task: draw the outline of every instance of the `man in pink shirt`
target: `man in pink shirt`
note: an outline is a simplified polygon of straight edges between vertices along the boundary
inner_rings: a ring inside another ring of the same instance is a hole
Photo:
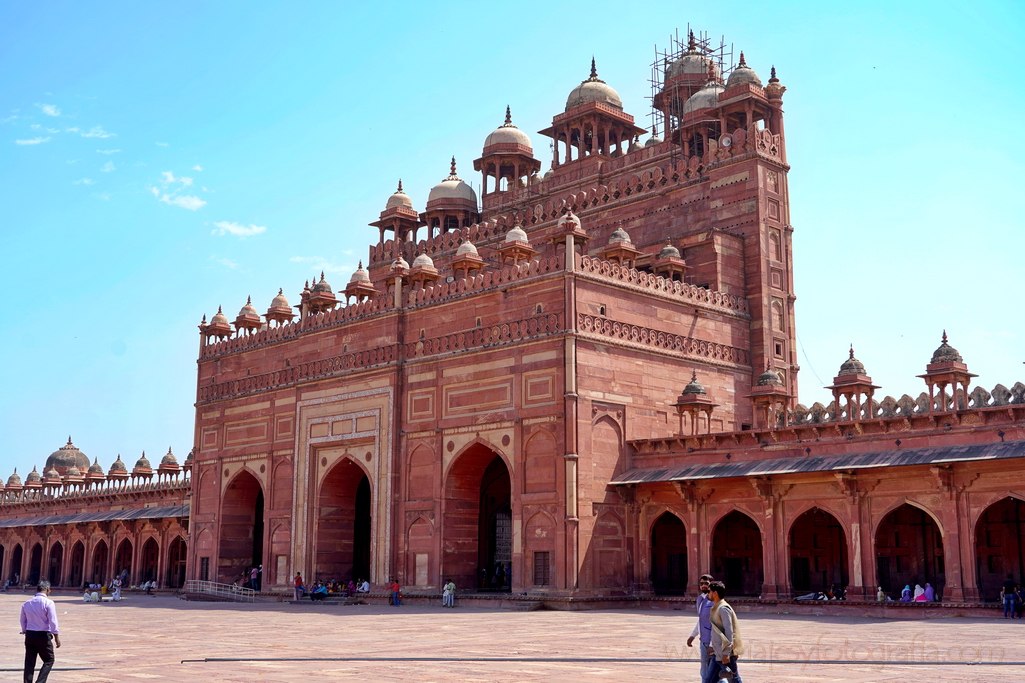
[[[37,591],[33,598],[23,604],[20,615],[21,633],[25,634],[25,646],[24,683],[32,683],[37,656],[41,658],[43,663],[35,683],[45,683],[55,660],[54,647],[60,648],[61,644],[55,603],[47,597],[51,589],[50,581],[41,580],[37,586]]]

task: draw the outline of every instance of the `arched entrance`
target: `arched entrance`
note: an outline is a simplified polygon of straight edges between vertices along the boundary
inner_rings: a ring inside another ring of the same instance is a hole
[[[686,591],[688,580],[687,549],[687,538],[684,524],[678,517],[667,511],[658,518],[651,529],[651,581],[654,592],[658,595],[683,595]]]
[[[931,516],[921,509],[906,503],[896,508],[884,517],[876,532],[876,556],[878,585],[891,594],[899,594],[905,584],[913,587],[917,584],[924,586],[927,582],[932,584],[938,599],[945,584],[945,574],[942,536],[936,523]]]
[[[41,543],[36,543],[32,548],[29,560],[28,583],[33,586],[37,585],[43,575],[42,571],[43,567],[43,548]]]
[[[135,577],[133,573],[133,545],[130,539],[125,538],[121,541],[117,548],[114,558],[115,576],[122,579],[122,583],[126,588]]]
[[[996,601],[1005,580],[1010,577],[1021,585],[1025,585],[1025,502],[1019,499],[1008,497],[989,506],[981,515],[976,525],[976,544],[975,549],[979,595],[982,600]]]
[[[846,541],[843,529],[833,515],[817,507],[805,512],[794,521],[790,533],[790,574],[792,591],[796,594],[803,594],[812,591],[828,592],[829,588],[842,589],[847,587],[849,578]]]
[[[227,487],[222,500],[218,568],[218,580],[230,583],[241,576],[250,569],[263,563],[264,509],[264,494],[258,480],[247,471],[241,471]]]
[[[111,577],[107,577],[108,566],[109,562],[108,559],[109,549],[106,541],[100,540],[96,544],[93,550],[92,561],[89,577],[89,583],[104,585]]]
[[[167,575],[163,585],[168,588],[181,588],[185,583],[186,555],[187,545],[185,539],[181,537],[176,537],[171,543],[169,547],[168,554]]]
[[[762,546],[760,532],[754,521],[743,512],[733,511],[724,516],[716,525],[712,541],[712,574],[719,580],[724,582],[728,595],[747,596],[756,596],[760,594],[764,576]]]
[[[9,578],[12,582],[12,584],[19,585],[24,579],[22,572],[23,556],[23,546],[19,543],[14,546],[11,555],[11,561],[9,571]]]
[[[61,582],[64,556],[64,548],[62,543],[56,542],[50,548],[47,575],[47,580],[54,586],[60,586]]]
[[[6,550],[6,546],[0,544],[0,573],[1,575],[4,567],[4,562],[7,557]],[[8,577],[0,576],[0,579],[7,580]]]
[[[143,544],[141,560],[141,570],[136,578],[136,583],[146,582],[157,578],[159,555],[159,547],[157,541],[151,537]]]
[[[313,578],[347,580],[365,579],[370,577],[371,511],[371,495],[369,479],[363,469],[351,459],[343,458],[329,471],[322,484],[318,503],[315,557]]]
[[[478,590],[497,591],[510,591],[512,583],[512,541],[511,486],[509,472],[502,458],[492,450],[479,443],[473,445],[460,455],[450,469],[445,483],[444,504],[442,576],[451,578],[457,586],[475,586]]]
[[[72,546],[70,557],[70,569],[68,577],[68,585],[72,587],[81,587],[84,582],[84,572],[85,548],[82,541],[78,541]]]

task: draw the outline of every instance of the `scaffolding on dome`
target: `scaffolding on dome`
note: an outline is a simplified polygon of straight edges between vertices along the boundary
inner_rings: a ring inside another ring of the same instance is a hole
[[[671,132],[679,127],[679,121],[669,121],[671,115],[656,108],[655,104],[656,96],[664,91],[667,69],[687,52],[690,36],[693,35],[696,47],[702,56],[715,62],[721,79],[724,83],[736,66],[733,60],[733,44],[726,45],[725,36],[720,36],[717,46],[705,31],[694,31],[688,22],[685,40],[681,41],[678,28],[669,38],[669,49],[661,49],[655,45],[655,58],[651,65],[651,87],[649,120],[653,138],[661,130],[664,139],[668,139]],[[680,145],[671,145],[670,150],[671,160],[674,166],[681,151]],[[674,100],[678,98],[677,85],[669,94]]]

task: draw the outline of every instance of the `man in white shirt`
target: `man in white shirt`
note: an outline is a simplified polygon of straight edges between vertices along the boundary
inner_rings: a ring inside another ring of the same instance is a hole
[[[25,647],[24,678],[25,683],[32,683],[37,656],[43,661],[36,683],[45,683],[55,660],[54,647],[59,648],[61,643],[55,603],[47,597],[52,587],[48,581],[39,581],[35,596],[23,604],[20,615],[21,633],[25,634]]]

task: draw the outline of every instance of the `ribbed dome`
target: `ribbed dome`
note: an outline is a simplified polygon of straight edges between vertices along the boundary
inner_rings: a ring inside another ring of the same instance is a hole
[[[391,271],[405,270],[409,270],[409,265],[403,256],[399,255],[392,263],[390,267]]]
[[[249,296],[245,305],[239,311],[238,317],[247,321],[251,321],[260,322],[260,315],[252,304],[251,300],[251,296]]]
[[[963,358],[956,349],[948,344],[946,331],[944,330],[941,344],[933,353],[931,363],[946,362],[952,362],[963,363]]]
[[[484,154],[488,152],[490,147],[498,145],[516,145],[525,147],[532,152],[532,144],[529,136],[513,124],[511,120],[511,110],[507,105],[505,123],[490,134],[486,139],[484,143]]]
[[[609,244],[633,244],[629,235],[623,228],[618,228],[612,232],[609,239]]]
[[[168,451],[163,457],[160,464],[162,466],[177,466],[178,464],[176,458],[173,454],[170,447]]]
[[[108,474],[113,473],[127,473],[127,468],[125,464],[121,459],[119,454],[114,462],[113,462],[108,471]]]
[[[730,75],[727,81],[727,89],[742,84],[752,84],[761,87],[762,83],[756,72],[747,65],[743,52],[741,52],[738,65]]]
[[[56,468],[51,466],[44,471],[43,479],[44,483],[60,483],[61,479],[61,475]]]
[[[219,307],[217,312],[211,319],[211,325],[220,325],[227,326],[229,323],[226,317],[223,313],[221,307]]]
[[[658,255],[659,259],[673,258],[677,259],[681,258],[681,254],[678,248],[677,248],[671,244],[666,244],[660,251]]]
[[[693,372],[691,381],[690,381],[683,390],[682,395],[705,395],[706,391],[703,386],[697,381],[696,372]]]
[[[690,31],[687,51],[678,59],[671,64],[666,71],[666,80],[685,75],[697,75],[704,76],[708,74],[710,60],[698,49],[694,34]],[[713,67],[718,71],[713,62]]]
[[[622,100],[616,91],[602,80],[598,78],[594,59],[592,57],[591,72],[589,78],[585,80],[570,93],[567,99],[566,107],[567,111],[573,108],[589,102],[596,102],[610,105],[618,109],[622,110]]]
[[[508,231],[505,237],[505,243],[522,242],[528,242],[528,238],[526,232],[518,225],[514,225],[514,227]]]
[[[73,466],[67,470],[66,476],[70,478],[80,478],[82,475],[78,467]]]
[[[685,114],[696,111],[718,107],[718,97],[725,90],[722,85],[714,81],[709,81],[706,85],[696,92],[684,103],[683,112]]]
[[[370,282],[370,278],[361,261],[360,261],[356,270],[351,277],[349,282],[350,284],[361,283],[366,283]]]
[[[451,161],[451,166],[450,175],[431,189],[428,199],[428,204],[437,200],[452,199],[456,199],[469,201],[476,205],[477,201],[477,197],[473,189],[461,179],[457,176],[455,158],[453,157]]]
[[[782,381],[778,373],[770,368],[768,368],[757,378],[757,386],[782,386]]]
[[[388,199],[386,203],[386,210],[391,208],[402,207],[412,209],[413,205],[409,196],[404,192],[401,179],[399,178],[397,190]]]
[[[135,464],[135,469],[151,469],[151,465],[149,460],[145,457],[145,452],[143,452],[140,458]]]
[[[330,284],[326,280],[323,271],[322,271],[320,279],[311,289],[312,293],[327,294],[332,294],[333,292]]]
[[[414,268],[434,268],[434,264],[432,259],[425,253],[421,253],[415,257],[412,266]]]
[[[27,476],[25,480],[25,484],[36,484],[41,483],[42,477],[34,466],[33,469]]]
[[[865,367],[863,363],[854,357],[853,347],[851,347],[848,359],[842,363],[838,375],[842,376],[844,375],[865,374]]]
[[[283,289],[279,288],[279,293],[273,298],[267,313],[280,313],[291,314],[291,307],[287,299],[283,294]]]
[[[475,256],[479,256],[478,251],[473,243],[468,240],[464,240],[458,247],[455,254],[457,257],[469,255]]]
[[[102,467],[98,462],[98,459],[95,459],[93,464],[88,468],[88,473],[93,475],[97,474],[101,475],[104,473]]]
[[[51,454],[47,459],[44,467],[44,471],[48,471],[52,466],[64,470],[73,466],[77,466],[80,470],[88,468],[89,464],[87,456],[80,451],[72,442],[70,435],[67,444]]]
[[[7,479],[7,488],[15,487],[19,487],[23,484],[20,476],[15,469],[11,476]]]

